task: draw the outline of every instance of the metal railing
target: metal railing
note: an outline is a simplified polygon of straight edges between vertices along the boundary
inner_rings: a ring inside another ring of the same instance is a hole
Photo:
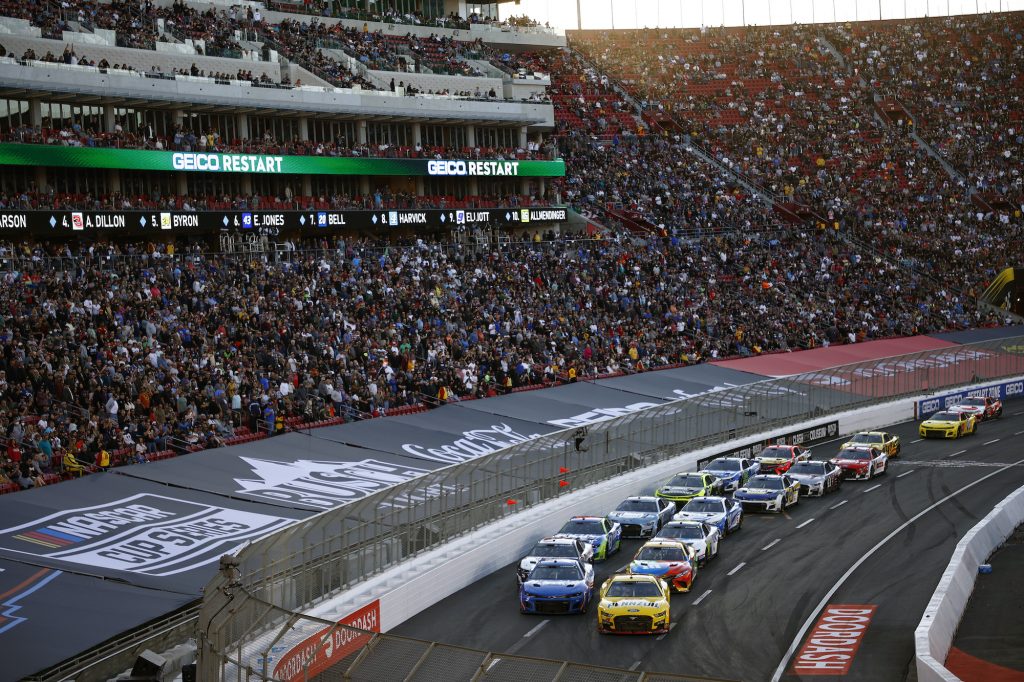
[[[239,588],[226,602],[224,578],[217,578],[206,587],[207,598],[200,621],[202,679],[275,679],[269,672],[253,673],[250,659],[256,650],[264,660],[284,635],[300,611],[418,554],[517,511],[567,493],[559,481],[571,470],[573,491],[676,455],[842,411],[869,406],[879,402],[990,379],[1024,374],[1024,337],[1015,337],[896,356],[719,390],[643,409],[606,421],[586,424],[585,448],[576,441],[577,426],[518,443],[486,455],[440,469],[344,506],[320,514],[252,544],[237,554],[237,568],[228,587]],[[287,621],[270,617],[275,609],[289,615]]]

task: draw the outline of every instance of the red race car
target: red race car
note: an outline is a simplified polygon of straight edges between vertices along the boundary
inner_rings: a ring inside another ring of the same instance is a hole
[[[760,466],[759,474],[785,474],[795,462],[810,460],[811,451],[796,445],[777,444],[765,447],[755,458]]]
[[[947,411],[963,412],[974,415],[981,421],[993,419],[1001,417],[1003,409],[1001,400],[989,397],[975,396],[977,397],[967,397],[948,407]]]

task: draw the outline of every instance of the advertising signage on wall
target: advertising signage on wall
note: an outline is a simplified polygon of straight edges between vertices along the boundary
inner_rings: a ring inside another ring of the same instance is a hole
[[[261,175],[292,174],[382,176],[529,177],[560,177],[566,174],[563,160],[444,160],[275,155],[271,154],[228,154],[197,152],[180,152],[2,143],[0,147],[0,165],[158,171],[241,173]]]
[[[49,237],[83,235],[90,233],[141,235],[164,231],[168,233],[207,234],[225,230],[252,231],[272,230],[310,233],[318,231],[369,230],[404,228],[449,230],[463,227],[506,228],[534,226],[540,227],[567,220],[567,209],[555,207],[533,208],[441,209],[295,211],[212,211],[190,212],[132,211],[0,211],[0,233],[13,232]]]

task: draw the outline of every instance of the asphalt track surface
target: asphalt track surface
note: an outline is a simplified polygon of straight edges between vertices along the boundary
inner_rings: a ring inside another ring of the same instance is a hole
[[[692,592],[671,598],[672,631],[665,636],[607,636],[596,632],[596,607],[583,616],[540,616],[519,614],[514,563],[480,580],[394,629],[396,634],[510,654],[732,680],[802,679],[791,671],[792,659],[826,604],[858,604],[878,606],[844,680],[906,680],[913,667],[913,633],[958,540],[1000,500],[1024,483],[1024,400],[1007,403],[1004,418],[981,424],[976,435],[948,441],[918,440],[916,421],[887,429],[902,436],[902,455],[890,462],[889,472],[871,481],[846,481],[839,491],[820,498],[803,499],[784,514],[746,514],[742,530],[723,540],[718,557],[699,571]],[[597,586],[609,575],[625,567],[642,542],[625,539],[621,551],[597,566]],[[842,441],[819,444],[812,449],[815,459],[828,459]],[[840,678],[815,676],[816,681]]]

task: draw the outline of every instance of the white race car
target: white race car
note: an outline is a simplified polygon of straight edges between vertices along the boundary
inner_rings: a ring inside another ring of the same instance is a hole
[[[536,543],[526,556],[522,558],[517,569],[517,583],[521,584],[531,572],[538,562],[544,559],[575,559],[588,564],[593,562],[593,548],[591,544],[574,538],[568,538],[548,537]]]
[[[704,565],[711,559],[717,556],[719,550],[720,532],[717,527],[698,521],[671,521],[663,527],[653,540],[671,540],[684,543],[693,549],[699,565]]]

